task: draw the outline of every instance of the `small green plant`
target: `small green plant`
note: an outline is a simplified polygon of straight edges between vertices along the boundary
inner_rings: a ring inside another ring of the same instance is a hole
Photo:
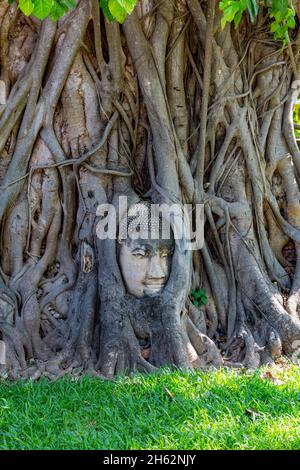
[[[191,291],[191,295],[193,304],[197,307],[199,307],[202,305],[207,305],[208,301],[208,298],[206,293],[205,290],[201,289],[192,289]]]

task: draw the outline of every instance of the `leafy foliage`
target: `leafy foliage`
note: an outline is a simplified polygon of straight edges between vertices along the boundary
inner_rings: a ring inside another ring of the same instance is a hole
[[[20,10],[27,16],[32,14],[39,19],[42,20],[49,16],[52,20],[57,20],[70,10],[76,7],[76,0],[18,0]],[[100,6],[104,14],[109,21],[116,21],[122,24],[128,15],[132,12],[138,0],[100,0]],[[10,5],[16,0],[7,0]]]
[[[260,8],[265,7],[268,11],[269,17],[271,20],[271,30],[274,34],[274,40],[282,39],[284,45],[288,39],[288,29],[295,29],[295,12],[291,1],[287,0],[221,0],[219,6],[223,14],[221,25],[223,29],[227,22],[234,22],[236,28],[238,26],[244,13],[248,14],[251,22],[255,21]],[[32,14],[42,20],[49,16],[52,20],[57,20],[70,10],[76,6],[76,0],[18,0],[20,10],[27,16]],[[131,14],[138,0],[99,0],[100,6],[104,14],[109,21],[116,21],[122,24],[129,13]],[[9,4],[17,0],[7,0]]]
[[[295,12],[292,1],[286,0],[222,0],[219,5],[223,15],[221,22],[222,29],[224,28],[227,22],[232,22],[233,20],[236,28],[238,26],[244,13],[248,13],[251,22],[254,22],[258,14],[260,8],[267,8],[268,15],[271,20],[271,30],[274,34],[274,40],[281,39],[284,46],[288,40],[288,33],[289,29],[294,29],[296,25],[295,18]]]
[[[274,32],[274,39],[283,39],[284,45],[288,39],[288,29],[294,29],[296,24],[295,21],[295,12],[293,8],[289,7],[289,3],[288,0],[273,0],[272,5],[269,11],[270,18],[272,18],[271,31]]]
[[[220,8],[223,12],[223,17],[221,23],[222,28],[224,28],[227,22],[234,21],[236,27],[238,26],[242,18],[243,13],[247,11],[249,15],[252,22],[254,22],[258,12],[258,5],[256,0],[222,0],[220,3]]]

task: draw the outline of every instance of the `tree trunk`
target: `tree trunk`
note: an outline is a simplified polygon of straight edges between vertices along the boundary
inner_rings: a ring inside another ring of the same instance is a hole
[[[226,365],[253,368],[272,361],[282,353],[291,354],[300,340],[299,294],[300,290],[300,153],[294,136],[292,114],[298,91],[288,50],[274,41],[263,13],[253,25],[244,17],[237,31],[232,24],[221,30],[218,1],[179,0],[175,1],[141,0],[122,26],[105,20],[96,0],[80,0],[76,9],[58,22],[23,17],[15,4],[0,3],[0,55],[2,96],[5,85],[6,103],[0,105],[0,218],[1,222],[0,307],[0,369],[11,376],[38,377],[42,374],[55,377],[77,370],[110,377],[135,370],[152,371],[163,365],[190,368]],[[99,239],[96,229],[100,220],[99,205],[109,203],[118,209],[120,196],[126,196],[131,204],[138,202],[205,204],[205,243],[201,250],[190,251],[176,242],[168,282],[158,295],[135,296],[129,292],[120,267],[120,246],[116,239]],[[209,302],[196,305],[191,295],[192,289],[205,291]],[[291,38],[291,47],[299,47],[300,31],[296,30]]]

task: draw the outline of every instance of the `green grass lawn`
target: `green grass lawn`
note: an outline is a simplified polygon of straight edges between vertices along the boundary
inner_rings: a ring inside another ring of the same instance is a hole
[[[27,382],[0,382],[0,449],[193,449],[300,449],[300,367],[285,364],[257,371],[253,374],[222,370],[206,373],[200,372],[188,373],[164,371],[148,376],[136,375],[130,378],[119,377],[112,382],[88,377],[78,379],[66,378],[52,383],[44,379],[37,383]]]

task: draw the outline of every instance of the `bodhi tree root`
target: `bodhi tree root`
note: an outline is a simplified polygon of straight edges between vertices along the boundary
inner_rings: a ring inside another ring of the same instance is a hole
[[[1,78],[7,91],[7,103],[0,106],[0,254],[0,342],[5,345],[5,375],[37,378],[43,375],[56,378],[73,371],[108,377],[137,370],[150,372],[165,365],[189,369],[227,365],[251,368],[273,361],[282,353],[291,354],[300,338],[299,298],[300,262],[299,150],[293,134],[292,109],[298,93],[288,52],[271,39],[264,16],[253,25],[244,20],[236,31],[229,24],[221,31],[217,2],[141,0],[122,26],[106,21],[94,0],[80,0],[75,10],[58,22],[27,20],[13,4],[0,10],[0,44]],[[127,293],[119,266],[116,240],[99,240],[96,235],[98,204],[111,203],[117,208],[119,195],[126,195],[132,202],[150,198],[154,202],[205,203],[205,243],[202,250],[191,252],[176,244],[168,283],[159,296],[138,299]],[[207,295],[207,305],[195,306],[190,295],[192,289],[203,289]],[[296,29],[293,42],[299,46],[299,33]],[[287,245],[292,253],[292,260],[287,254]]]

